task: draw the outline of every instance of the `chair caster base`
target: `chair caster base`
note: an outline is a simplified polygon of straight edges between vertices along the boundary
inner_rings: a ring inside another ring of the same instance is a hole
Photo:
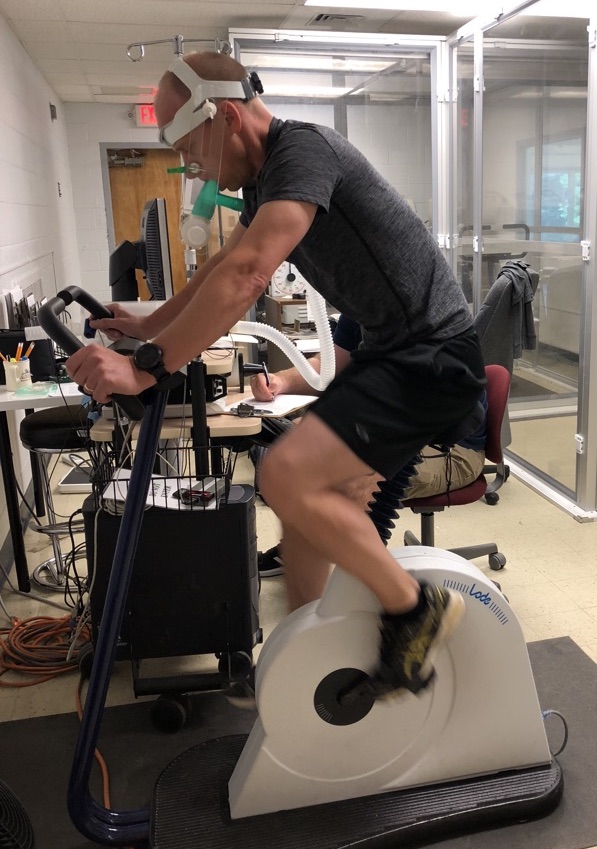
[[[57,568],[57,563],[55,558],[50,558],[35,568],[30,577],[32,582],[42,589],[48,591],[63,591],[68,588],[76,592],[77,588],[75,583],[69,580],[67,576],[62,570]]]
[[[489,555],[489,563],[491,570],[495,571],[499,571],[505,567],[506,563],[506,558],[501,552],[497,552]]]

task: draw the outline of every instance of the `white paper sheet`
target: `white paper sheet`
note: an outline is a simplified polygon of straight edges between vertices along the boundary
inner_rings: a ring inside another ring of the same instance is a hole
[[[242,403],[250,405],[261,411],[266,411],[256,414],[259,415],[278,417],[283,416],[309,405],[315,401],[318,396],[286,394],[282,394],[275,397],[273,401],[267,402],[259,401],[253,397],[245,399]],[[238,401],[223,408],[225,412],[235,411],[238,405]]]

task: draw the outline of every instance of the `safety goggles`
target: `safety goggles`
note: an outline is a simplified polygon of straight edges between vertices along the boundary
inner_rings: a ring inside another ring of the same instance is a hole
[[[168,69],[177,76],[191,92],[191,96],[176,113],[173,120],[160,129],[159,138],[161,143],[172,146],[182,138],[216,115],[215,98],[251,100],[264,91],[257,74],[253,72],[241,81],[206,81],[197,75],[180,56]]]

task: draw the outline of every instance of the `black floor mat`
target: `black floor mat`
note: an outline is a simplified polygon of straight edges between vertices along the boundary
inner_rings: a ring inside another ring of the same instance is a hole
[[[558,809],[545,819],[441,842],[440,849],[518,849],[584,849],[597,845],[597,809],[594,779],[597,761],[597,666],[568,637],[529,644],[529,651],[542,708],[557,710],[565,716],[569,727],[568,746],[558,758],[564,773],[564,797]],[[187,725],[178,734],[166,735],[155,731],[149,718],[149,705],[145,702],[106,709],[99,745],[110,771],[112,806],[120,810],[147,806],[158,773],[179,753],[204,740],[223,735],[248,733],[255,714],[234,709],[218,694],[201,694],[193,697],[193,713]],[[3,723],[0,727],[0,776],[21,800],[33,824],[36,849],[87,849],[94,845],[79,835],[69,821],[65,797],[78,721],[73,713]],[[554,717],[547,720],[552,750],[559,748],[562,738],[561,721]],[[98,801],[102,798],[98,771],[92,790]],[[65,680],[65,691],[76,685]]]

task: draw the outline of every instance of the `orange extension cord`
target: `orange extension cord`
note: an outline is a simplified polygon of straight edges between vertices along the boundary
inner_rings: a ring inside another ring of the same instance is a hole
[[[76,622],[71,614],[59,618],[45,617],[33,617],[23,620],[13,617],[11,628],[0,629],[0,686],[11,687],[23,687],[32,686],[52,679],[63,673],[78,670],[79,651],[90,642],[90,628],[86,625],[81,631],[78,644],[68,657],[71,647],[70,641],[76,626]],[[101,771],[103,804],[106,809],[111,809],[109,775],[105,760],[96,747],[94,755]],[[75,695],[77,715],[80,721],[83,714],[81,695],[85,679],[81,675]],[[4,680],[3,676],[9,672],[17,673],[27,676],[28,680]]]
[[[103,801],[103,805],[107,810],[111,810],[110,789],[110,780],[107,765],[100,751],[96,748],[94,752],[94,756],[100,768],[102,777]],[[83,687],[86,679],[81,675],[76,692],[76,705],[78,718],[81,720],[83,715],[83,710],[81,698]],[[122,849],[132,849],[134,847],[126,846]]]
[[[22,620],[12,617],[12,628],[0,629],[0,686],[11,687],[23,687],[30,686],[50,680],[61,674],[78,669],[79,650],[90,641],[90,632],[88,627],[82,629],[78,645],[73,650],[70,643],[76,624],[71,614],[56,618],[38,616]],[[8,671],[25,676],[25,680],[4,679]]]

